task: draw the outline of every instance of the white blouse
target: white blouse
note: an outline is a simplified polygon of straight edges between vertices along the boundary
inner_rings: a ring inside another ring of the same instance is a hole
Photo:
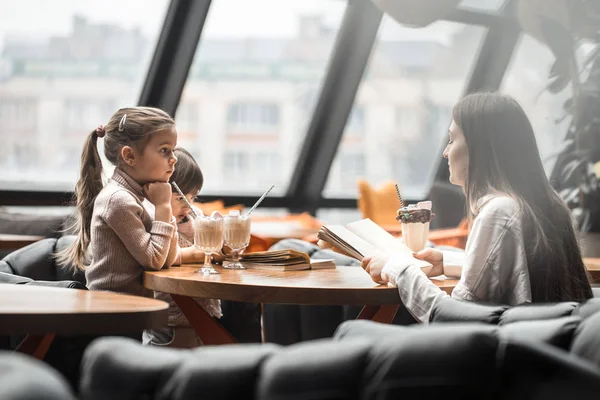
[[[522,229],[521,216],[517,202],[507,195],[501,194],[487,195],[478,202],[479,211],[473,223],[466,246],[465,255],[465,262],[460,280],[452,293],[453,298],[465,300],[510,305],[531,302],[532,297]],[[427,276],[416,266],[410,263],[411,258],[401,255],[392,255],[384,267],[381,275],[388,277],[390,283],[397,286],[402,302],[413,316],[421,322],[428,322],[430,313],[437,300],[449,296],[433,284]]]

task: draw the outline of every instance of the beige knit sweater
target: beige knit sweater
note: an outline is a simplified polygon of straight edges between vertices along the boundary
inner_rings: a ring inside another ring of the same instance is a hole
[[[177,238],[175,222],[169,223],[154,220],[154,216],[149,214],[142,204],[145,197],[142,186],[117,167],[111,179],[96,198],[91,223],[91,263],[85,270],[87,285],[90,290],[116,292],[149,297],[153,297],[152,290],[144,288],[142,282],[144,270],[158,270],[172,265],[177,255]]]

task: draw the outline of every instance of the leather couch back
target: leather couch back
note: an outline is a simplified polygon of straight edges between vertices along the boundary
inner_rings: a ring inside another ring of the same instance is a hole
[[[83,399],[144,398],[201,399],[241,398],[250,399],[390,399],[394,398],[413,399],[435,398],[456,399],[553,398],[552,393],[569,393],[572,398],[583,398],[577,395],[597,394],[600,389],[600,371],[587,361],[573,358],[551,346],[513,339],[498,334],[499,327],[482,324],[438,324],[440,325],[384,326],[394,335],[379,336],[347,337],[343,340],[324,339],[285,347],[274,345],[233,345],[197,348],[191,351],[161,348],[144,347],[130,340],[113,338],[98,339],[91,344],[84,355],[80,393]]]
[[[581,303],[572,302],[552,303],[542,303],[526,304],[513,307],[482,304],[450,298],[446,298],[435,304],[430,315],[430,323],[453,322],[481,322],[491,324],[504,325],[520,321],[528,321],[552,319],[570,316],[577,316],[585,319],[600,310],[600,298],[593,298]]]
[[[552,304],[530,304],[512,307],[487,305],[447,298],[437,303],[431,313],[430,324],[434,326],[467,323],[477,323],[495,327],[503,339],[548,344],[566,351],[600,366],[600,299],[594,298],[582,303],[567,302]],[[335,333],[335,338],[360,337],[386,337],[395,335],[398,328],[390,325],[377,324],[366,321],[348,321],[341,325]]]
[[[75,397],[67,383],[61,375],[43,362],[27,356],[7,351],[0,351],[0,399],[36,399],[59,400],[75,400]]]
[[[63,266],[58,264],[53,255],[69,246],[75,240],[75,236],[64,236],[59,238],[48,238],[29,245],[13,252],[0,261],[0,272],[17,275],[39,281],[76,281],[85,286],[85,275],[83,271],[76,270],[70,266]]]

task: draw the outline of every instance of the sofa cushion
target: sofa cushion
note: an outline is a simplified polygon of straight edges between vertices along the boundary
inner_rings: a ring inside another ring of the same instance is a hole
[[[496,333],[497,327],[483,324],[434,324],[399,328],[394,336],[384,340],[378,340],[369,354],[369,360],[363,375],[364,390],[361,397],[367,399],[433,398],[456,399],[478,399],[490,397],[493,389],[488,383],[495,377],[497,342]]]
[[[518,340],[539,343],[546,343],[568,351],[575,332],[582,318],[574,316],[560,318],[545,320],[519,321],[501,326],[499,331],[502,336],[512,340]]]
[[[571,353],[587,360],[595,364],[600,368],[600,313],[596,313],[581,322],[576,330],[574,338],[571,344]]]
[[[499,395],[497,399],[596,399],[600,390],[600,373],[594,365],[583,360],[578,359],[561,350],[539,343],[512,339],[500,343],[498,354],[499,373],[497,386]]]
[[[86,285],[85,272],[72,266],[61,265],[54,260],[55,262],[56,280],[70,280],[79,282]],[[53,252],[56,254],[70,246],[76,239],[76,236],[72,235],[64,236],[57,239],[55,245]]]
[[[345,399],[354,398],[360,389],[362,373],[364,368],[369,350],[368,341],[356,339],[351,341],[333,342],[329,338],[297,344],[288,347],[274,355],[264,362],[256,398],[261,399]]]
[[[179,365],[165,384],[159,391],[157,398],[177,400],[194,399],[237,399],[241,398],[252,399],[260,378],[260,372],[261,366],[265,359],[278,351],[279,346],[271,344],[245,344],[241,345],[202,347],[193,350],[190,358]]]
[[[2,261],[9,265],[14,274],[27,277],[36,280],[54,281],[61,280],[67,280],[78,281],[85,286],[85,276],[83,271],[75,271],[72,267],[62,266],[58,265],[54,256],[56,252],[65,248],[73,242],[75,238],[74,236],[66,236],[59,239],[52,238],[44,239],[15,251],[5,257]]]
[[[84,354],[81,367],[80,392],[83,398],[96,400],[109,399],[154,398],[155,393],[166,383],[176,369],[192,356],[190,350],[155,347],[142,347],[139,343],[131,339],[112,337],[97,339],[88,346]]]
[[[76,281],[70,281],[64,280],[62,281],[34,281],[25,284],[36,286],[52,287],[65,288],[76,289],[83,290],[87,290],[87,287],[81,283]]]
[[[543,303],[529,304],[525,304],[507,309],[502,315],[499,322],[500,325],[507,324],[518,321],[528,321],[550,319],[563,317],[571,315],[578,303],[574,302],[561,302],[563,303],[541,304]]]
[[[9,264],[2,260],[0,260],[0,273],[4,273],[14,275],[15,272],[14,271],[10,266]]]
[[[482,322],[490,324],[498,324],[502,313],[509,307],[505,306],[489,305],[480,304],[468,301],[464,301],[451,298],[446,298],[437,302],[434,306],[430,315],[430,322]]]
[[[44,363],[33,358],[13,352],[4,351],[0,351],[0,399],[27,399],[70,400],[75,398],[66,381],[61,377],[59,373]]]
[[[35,286],[54,287],[87,290],[87,287],[79,282],[75,281],[35,281],[30,278],[17,275],[0,272],[0,283],[15,284],[23,284]]]
[[[9,273],[0,272],[0,283],[15,284],[24,284],[29,283],[34,281],[30,278],[20,276]]]
[[[348,320],[339,325],[333,336],[334,339],[351,339],[358,338],[377,339],[392,337],[405,327],[374,322],[369,320]]]

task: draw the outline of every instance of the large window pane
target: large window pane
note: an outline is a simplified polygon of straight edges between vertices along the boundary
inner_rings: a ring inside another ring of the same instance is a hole
[[[549,72],[555,58],[547,47],[528,35],[523,35],[515,51],[512,61],[507,70],[501,89],[505,93],[509,94],[516,98],[523,107],[531,121],[536,135],[536,140],[546,172],[549,176],[556,161],[556,157],[567,131],[571,118],[561,118],[566,115],[562,104],[572,95],[570,84],[558,94],[553,94],[545,89],[548,84]]]
[[[459,8],[470,9],[478,11],[485,11],[489,12],[498,11],[506,2],[506,0],[462,0],[459,4]]]
[[[168,4],[169,0],[65,0],[57,1],[35,0],[4,1],[0,18],[0,132],[3,154],[0,158],[0,188],[43,189],[63,190],[72,188],[77,178],[82,145],[87,134],[100,124],[104,124],[118,107],[136,105]]]
[[[276,185],[273,194],[283,194],[287,188],[322,82],[347,1],[335,0],[213,0],[176,117],[179,135],[179,145],[188,149],[197,159],[205,175],[204,193],[260,194],[272,184]],[[357,112],[354,133],[360,135],[364,117]],[[352,162],[354,167],[360,168],[359,163]]]
[[[356,96],[355,103],[329,175],[324,195],[328,197],[354,197],[357,193],[356,179],[363,178],[376,185],[387,179],[393,179],[400,185],[403,195],[408,198],[423,198],[428,192],[441,156],[441,149],[451,117],[452,106],[462,95],[484,32],[483,28],[448,22],[438,22],[422,29],[404,28],[385,15],[364,76]]]

